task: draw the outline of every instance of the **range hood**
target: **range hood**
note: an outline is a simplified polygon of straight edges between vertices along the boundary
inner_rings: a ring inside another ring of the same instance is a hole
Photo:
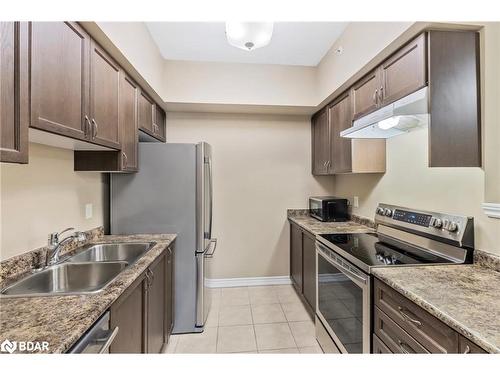
[[[428,122],[428,86],[417,91],[354,121],[353,126],[341,132],[340,136],[346,138],[387,138],[406,133],[416,128],[427,126]]]

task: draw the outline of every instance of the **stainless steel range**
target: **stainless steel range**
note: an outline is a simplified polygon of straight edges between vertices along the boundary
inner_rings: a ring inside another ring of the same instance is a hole
[[[387,204],[379,204],[376,210],[375,221],[377,229],[375,233],[322,234],[316,237],[317,286],[316,333],[318,341],[325,352],[348,353],[370,353],[371,345],[371,315],[372,281],[371,270],[375,267],[457,264],[472,262],[474,243],[473,218],[405,208]]]

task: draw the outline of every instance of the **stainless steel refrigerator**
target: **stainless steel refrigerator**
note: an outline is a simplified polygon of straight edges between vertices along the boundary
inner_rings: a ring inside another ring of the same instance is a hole
[[[210,273],[211,260],[215,252],[217,241],[212,236],[213,208],[212,159],[211,146],[204,142],[196,144],[139,143],[139,172],[132,174],[111,174],[111,207],[110,222],[111,234],[139,234],[176,233],[174,274],[175,286],[174,333],[202,332],[210,307],[211,298],[207,283]]]

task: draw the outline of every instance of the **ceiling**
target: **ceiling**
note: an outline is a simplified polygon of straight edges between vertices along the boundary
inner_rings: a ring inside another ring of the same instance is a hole
[[[316,66],[332,45],[345,29],[347,22],[274,22],[274,30],[271,42],[268,46],[248,52],[229,45],[225,38],[225,22],[147,22],[146,24],[163,57],[172,60],[184,60],[241,63]]]

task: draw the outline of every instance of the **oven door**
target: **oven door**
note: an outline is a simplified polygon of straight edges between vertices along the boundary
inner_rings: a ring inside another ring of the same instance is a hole
[[[342,353],[370,353],[370,276],[361,271],[330,249],[316,241],[317,275],[317,304],[316,309],[318,317],[322,322],[334,342]]]

